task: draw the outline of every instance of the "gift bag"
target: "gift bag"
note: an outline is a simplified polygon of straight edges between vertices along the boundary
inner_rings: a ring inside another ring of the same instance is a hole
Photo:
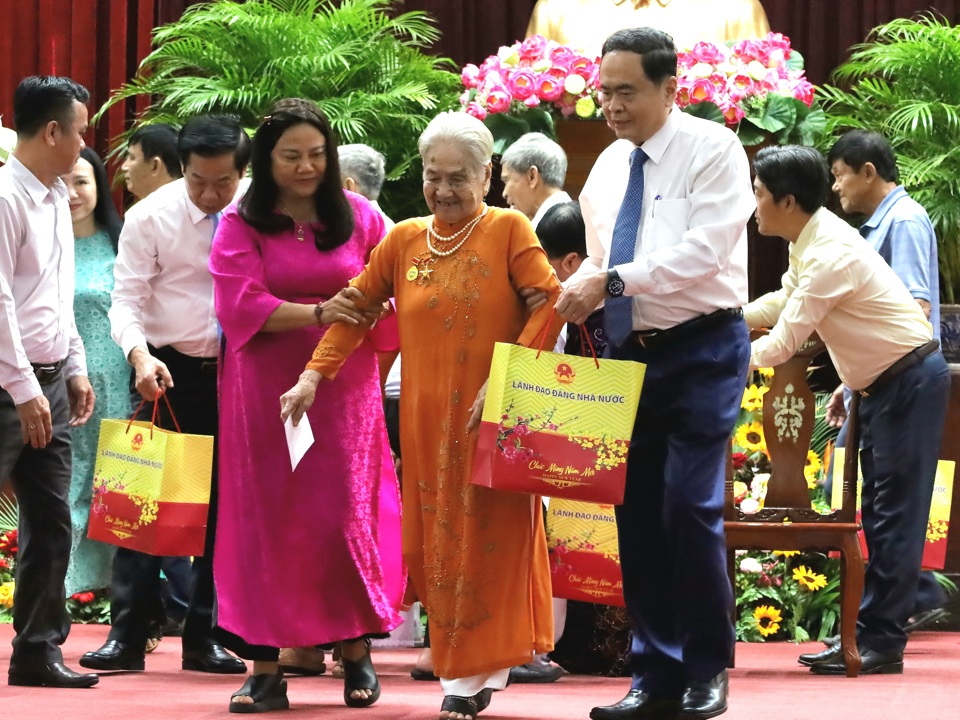
[[[938,462],[922,560],[923,569],[942,570],[945,565],[949,525],[955,469],[955,461],[940,460]],[[835,448],[833,458],[833,486],[831,503],[834,508],[840,507],[842,501],[843,483],[844,448]],[[860,519],[860,502],[862,486],[862,470],[858,474],[857,497],[857,519]],[[859,537],[864,559],[868,557],[866,542],[861,529]]]
[[[622,502],[626,477],[626,461],[645,370],[641,363],[557,354],[498,342],[494,351],[473,468],[472,483],[486,487],[577,500],[615,504]]]
[[[597,504],[560,499],[550,499],[546,521],[553,596],[601,604],[624,606],[617,531],[613,505]]]
[[[88,535],[91,539],[154,555],[167,556],[204,555],[213,453],[213,437],[163,430],[151,422],[104,419],[101,423],[95,467]]]

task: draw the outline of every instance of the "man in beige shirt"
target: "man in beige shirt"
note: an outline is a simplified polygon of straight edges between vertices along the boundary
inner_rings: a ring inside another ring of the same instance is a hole
[[[862,395],[859,411],[862,435],[862,522],[870,554],[857,629],[857,641],[863,659],[862,674],[901,674],[907,634],[902,630],[913,609],[950,384],[949,372],[926,316],[894,271],[858,232],[824,207],[831,183],[824,158],[812,148],[788,146],[762,149],[754,161],[758,227],[762,235],[785,237],[791,244],[789,265],[781,290],[762,297],[744,307],[745,319],[751,328],[774,326],[769,334],[752,343],[751,366],[774,366],[788,360],[812,332],[817,332],[825,343],[844,384]],[[820,653],[800,656],[815,674],[846,675],[839,644]]]

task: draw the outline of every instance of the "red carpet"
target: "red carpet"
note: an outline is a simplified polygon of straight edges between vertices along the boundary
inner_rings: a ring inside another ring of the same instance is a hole
[[[911,720],[915,719],[960,720],[957,690],[960,685],[960,633],[918,633],[909,644],[903,676],[863,677],[855,680],[818,677],[796,664],[796,655],[819,647],[813,644],[798,646],[782,643],[737,645],[737,668],[731,671],[731,704],[724,720],[809,720]],[[179,670],[180,639],[168,637],[148,659],[146,673],[102,676],[99,685],[87,691],[7,687],[5,675],[0,678],[0,720],[130,720],[226,718],[229,695],[243,683],[242,676],[215,676]],[[351,720],[436,719],[441,699],[438,684],[412,681],[409,675],[417,650],[374,650],[383,689],[381,700],[369,710],[348,709],[342,703],[342,682],[323,675],[318,678],[292,678],[289,682],[290,711],[267,714],[272,718],[347,718]],[[485,720],[515,720],[529,718],[587,720],[591,706],[616,702],[628,690],[628,680],[567,675],[555,684],[545,686],[515,685],[494,696],[491,707],[480,716]],[[79,655],[100,645],[106,637],[106,626],[75,626],[64,648],[66,664],[77,670]],[[12,627],[0,624],[0,667],[5,671],[9,661]]]

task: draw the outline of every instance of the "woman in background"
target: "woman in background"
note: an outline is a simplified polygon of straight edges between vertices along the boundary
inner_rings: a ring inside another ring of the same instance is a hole
[[[92,486],[101,418],[128,418],[130,369],[119,347],[112,341],[108,317],[114,280],[113,271],[121,225],[121,221],[112,200],[105,167],[98,155],[90,147],[85,147],[70,174],[62,177],[67,186],[75,239],[76,281],[74,304],[76,323],[86,351],[88,375],[98,397],[94,413],[86,424],[72,429],[72,477],[70,495],[73,536],[70,560],[65,582],[67,595],[109,587],[114,547],[86,538],[92,495]]]

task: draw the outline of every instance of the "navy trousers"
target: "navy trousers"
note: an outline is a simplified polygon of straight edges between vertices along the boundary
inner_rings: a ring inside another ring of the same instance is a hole
[[[901,652],[908,639],[902,628],[915,608],[923,549],[949,396],[950,378],[948,367],[941,353],[937,352],[902,373],[875,393],[862,399],[860,406],[862,434],[861,466],[863,474],[862,521],[869,555],[857,631],[858,645],[883,652]]]
[[[733,317],[701,333],[653,351],[630,342],[622,348],[608,348],[609,357],[644,362],[647,368],[627,464],[627,482],[624,502],[616,511],[625,600],[632,624],[630,662],[634,689],[677,696],[690,681],[708,681],[727,667],[732,656],[735,636],[732,618],[733,596],[728,576],[723,519],[724,481],[730,438],[740,407],[748,366],[750,349],[747,326],[741,318]]]

